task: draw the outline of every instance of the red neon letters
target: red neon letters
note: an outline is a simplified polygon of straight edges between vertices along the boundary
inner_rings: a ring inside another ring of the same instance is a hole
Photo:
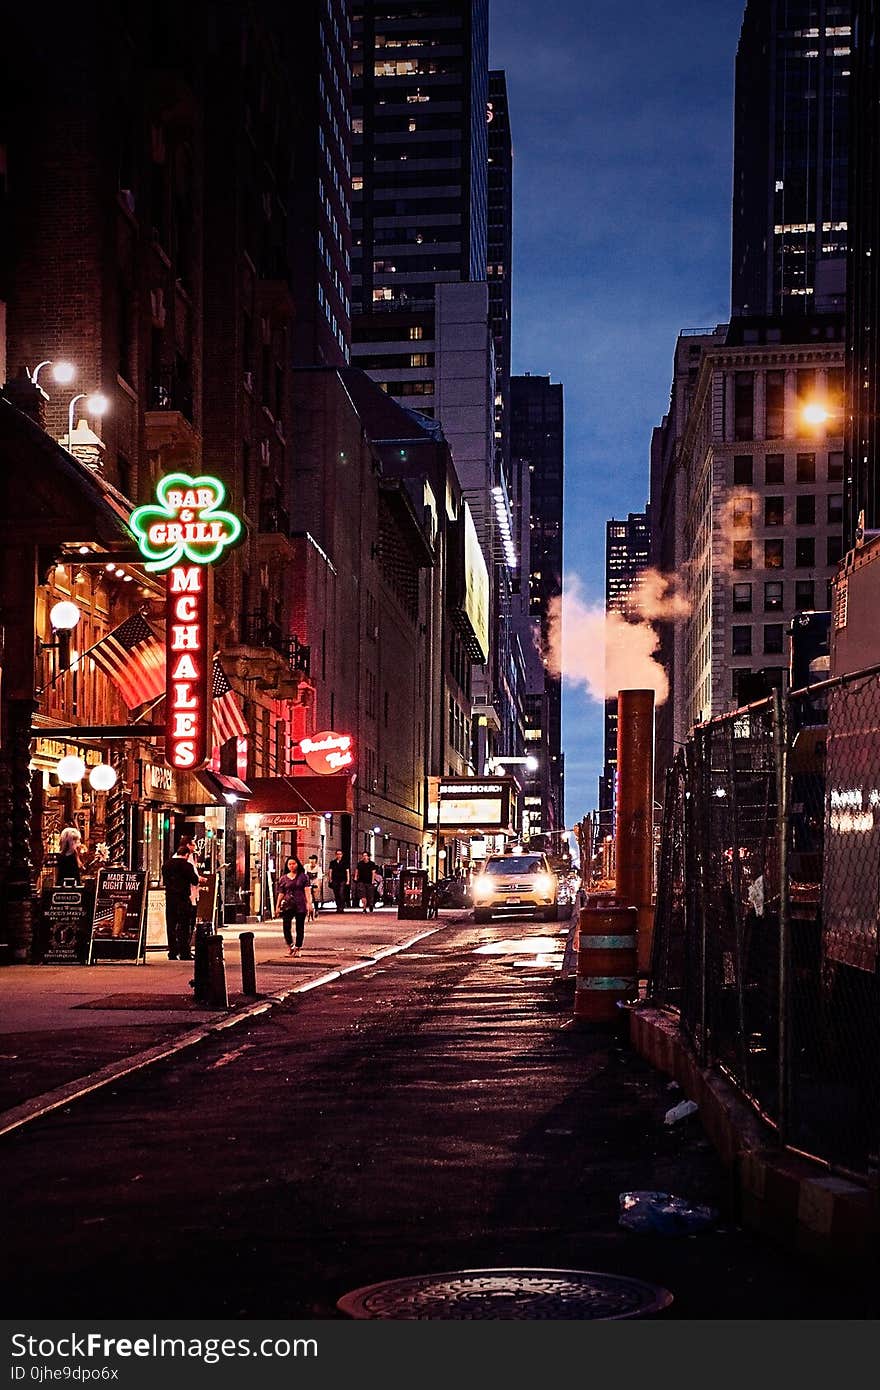
[[[194,770],[205,765],[209,751],[211,677],[211,604],[212,572],[206,565],[174,566],[168,572],[166,645],[166,762],[180,770]]]

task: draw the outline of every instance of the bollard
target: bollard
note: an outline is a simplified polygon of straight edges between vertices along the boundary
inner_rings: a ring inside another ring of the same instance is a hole
[[[209,969],[208,944],[212,934],[211,924],[201,922],[196,924],[194,946],[194,974],[191,983],[194,993],[195,1002],[206,1003],[210,992],[209,981]]]
[[[257,995],[255,961],[254,932],[240,932],[239,937],[240,946],[242,990],[243,995],[253,997]]]
[[[212,935],[208,942],[208,974],[209,978],[208,1001],[210,1007],[226,1009],[229,1007],[226,980],[223,938],[218,935]]]
[[[618,1001],[634,1002],[638,996],[637,955],[637,933],[638,913],[636,908],[619,905],[581,908],[578,929],[578,942],[574,1021],[576,1027],[619,1026],[622,1012],[618,1007]]]

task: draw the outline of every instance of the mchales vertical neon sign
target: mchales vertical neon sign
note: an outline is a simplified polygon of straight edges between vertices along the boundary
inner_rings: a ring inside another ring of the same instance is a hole
[[[243,529],[238,517],[221,509],[226,490],[221,482],[214,477],[174,473],[159,480],[156,504],[141,506],[132,513],[130,522],[149,571],[167,571],[166,612],[166,718],[165,761],[178,770],[195,770],[207,764],[211,746],[211,699],[213,656],[213,564],[241,538]]]

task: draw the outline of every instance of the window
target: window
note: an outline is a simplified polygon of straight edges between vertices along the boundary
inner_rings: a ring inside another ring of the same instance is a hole
[[[733,585],[733,612],[752,612],[752,585],[749,583],[738,583]]]
[[[750,372],[737,372],[734,376],[734,439],[739,440],[751,440],[754,436],[754,374]]]
[[[784,454],[768,454],[765,459],[765,483],[769,485],[780,485],[785,483]]]
[[[796,539],[795,546],[795,561],[796,567],[813,567],[815,564],[815,541],[813,537],[805,537]]]
[[[781,540],[769,540],[764,542],[764,568],[782,568],[784,565],[784,542]]]
[[[842,537],[829,535],[827,539],[827,565],[837,565],[840,561],[842,557]]]
[[[763,635],[763,650],[765,654],[781,654],[783,650],[783,639],[784,629],[782,624],[769,624],[764,626]]]
[[[752,502],[750,498],[736,498],[734,502],[732,510],[732,524],[735,529],[750,529],[752,522]]]
[[[764,586],[764,607],[765,611],[772,611],[783,609],[784,590],[784,586],[782,582],[776,581],[767,581]]]
[[[782,438],[784,433],[784,385],[785,379],[783,371],[768,371],[765,377],[765,438],[770,439]]]
[[[829,524],[838,524],[842,523],[843,515],[843,499],[842,494],[829,494],[827,500],[827,519]]]
[[[843,452],[829,452],[828,457],[828,481],[839,481],[843,479]]]
[[[732,631],[732,656],[744,656],[751,655],[752,647],[752,630],[750,626],[733,626]]]
[[[797,497],[796,502],[796,525],[815,525],[815,496],[812,494],[806,494]]]
[[[735,541],[733,544],[733,568],[744,569],[751,569],[752,565],[752,541]]]
[[[764,524],[767,526],[782,526],[784,523],[784,498],[780,496],[766,496],[764,508]]]
[[[799,580],[795,582],[795,606],[798,611],[811,610],[814,608],[815,596],[815,588],[813,580]]]
[[[751,485],[753,480],[753,461],[751,455],[740,455],[734,456],[733,463],[733,484],[740,484]]]
[[[809,482],[811,483],[815,481],[815,453],[799,453],[797,456],[797,466],[796,477],[798,482]]]

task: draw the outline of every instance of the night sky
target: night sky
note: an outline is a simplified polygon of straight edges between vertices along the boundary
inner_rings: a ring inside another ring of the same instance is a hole
[[[643,509],[647,499],[650,437],[667,407],[677,332],[727,321],[729,307],[733,73],[744,0],[490,0],[490,63],[507,72],[514,150],[513,373],[547,374],[563,384],[566,421],[565,587],[591,603],[604,604],[604,529],[607,518]],[[595,807],[602,760],[602,708],[580,684],[564,683],[563,745],[566,756],[566,825]]]

